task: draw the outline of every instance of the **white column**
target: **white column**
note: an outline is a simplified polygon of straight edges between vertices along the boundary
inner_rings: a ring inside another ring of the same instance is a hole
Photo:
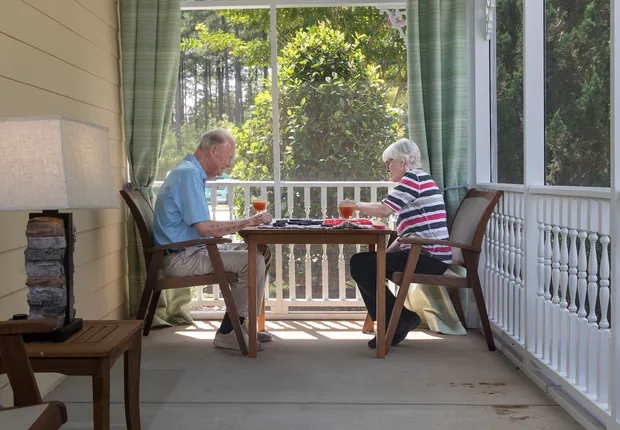
[[[271,55],[272,96],[272,116],[273,140],[272,144],[273,158],[274,202],[275,218],[282,218],[281,203],[281,189],[280,166],[280,159],[279,110],[278,71],[277,46],[277,8],[273,4],[270,8],[270,33]]]
[[[611,131],[610,154],[611,188],[612,194],[610,210],[611,230],[611,267],[620,267],[620,249],[617,242],[620,237],[620,210],[618,198],[620,190],[620,129],[616,126],[620,125],[620,110],[616,106],[620,101],[620,87],[615,80],[616,72],[620,73],[620,6],[617,1],[611,1],[610,18],[611,42],[610,64],[611,68],[610,78],[611,88]],[[620,342],[617,335],[611,338],[610,380],[611,392],[610,404],[611,414],[611,422],[607,429],[619,429],[620,407]],[[620,298],[618,294],[611,294],[611,303],[612,321],[614,325],[617,317],[620,313]],[[618,285],[616,281],[620,278],[614,271],[611,281],[612,288]]]
[[[544,80],[545,66],[544,48],[545,44],[545,2],[538,0],[523,0],[523,50],[524,74],[523,78],[524,92],[524,181],[525,187],[524,202],[525,206],[524,223],[524,247],[525,251],[524,280],[526,292],[525,312],[524,316],[526,325],[526,345],[529,351],[534,351],[535,345],[535,324],[543,322],[537,322],[535,315],[538,279],[537,272],[537,253],[538,231],[536,203],[536,196],[529,194],[529,187],[537,185],[545,185],[544,175],[545,171],[544,158],[544,104],[545,84]]]
[[[486,37],[486,0],[470,0],[469,14],[471,19],[467,22],[472,26],[471,34],[473,49],[473,61],[470,67],[470,85],[475,86],[469,90],[475,107],[474,113],[475,117],[470,123],[475,125],[474,129],[475,133],[469,137],[474,138],[470,146],[474,148],[475,166],[475,183],[491,183],[491,155],[490,122],[491,117],[490,104],[490,67],[489,56],[490,44]]]

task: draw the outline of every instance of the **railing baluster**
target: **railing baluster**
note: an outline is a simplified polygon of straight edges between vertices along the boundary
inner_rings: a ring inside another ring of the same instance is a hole
[[[518,338],[518,325],[517,306],[518,302],[517,297],[517,293],[515,287],[515,253],[516,249],[515,242],[515,218],[514,213],[515,209],[514,198],[514,194],[509,194],[509,207],[507,227],[508,233],[508,245],[507,249],[508,271],[509,276],[508,281],[509,299],[510,297],[509,310],[510,318],[509,323],[510,333],[513,337]]]
[[[588,267],[588,300],[589,304],[588,327],[588,350],[587,361],[588,365],[587,382],[587,391],[592,395],[596,395],[597,391],[597,378],[596,371],[598,364],[597,356],[598,352],[598,318],[596,314],[596,307],[598,292],[598,261],[597,257],[596,244],[598,240],[598,234],[591,232],[588,238],[590,242],[590,249]]]
[[[294,244],[288,245],[289,251],[289,275],[288,279],[289,285],[289,299],[294,301],[297,297],[296,292],[296,271],[295,248]],[[294,195],[294,186],[289,186],[287,190],[287,214],[288,218],[294,218],[294,210],[295,206]]]
[[[588,236],[586,231],[580,230],[579,235],[580,242],[579,249],[578,274],[578,296],[579,300],[578,321],[579,328],[578,345],[578,362],[577,385],[586,387],[586,374],[587,370],[586,363],[587,341],[587,314],[585,306],[587,290],[587,260],[585,243]]]
[[[516,323],[518,332],[517,339],[522,345],[525,340],[525,336],[524,299],[525,301],[524,291],[521,274],[523,251],[523,240],[522,233],[523,217],[522,213],[523,199],[521,195],[517,195],[517,209],[515,212],[516,216],[515,235],[516,252],[515,261],[515,286],[517,297],[517,302]]]
[[[245,186],[243,187],[244,193],[244,216],[249,218],[250,214],[250,208],[251,204],[250,199],[250,188],[249,186]]]
[[[306,300],[310,300],[313,298],[312,289],[312,276],[311,245],[306,245],[305,264],[305,280]],[[304,187],[304,206],[306,215],[306,219],[310,217],[311,202],[310,199],[310,187]]]
[[[568,304],[567,298],[568,280],[568,231],[567,227],[562,227],[560,231],[561,237],[560,268],[560,314],[559,318],[560,330],[560,345],[559,360],[560,358],[559,368],[560,374],[567,375],[568,369],[568,346],[569,338],[568,327],[569,323]]]
[[[505,248],[504,229],[504,208],[505,196],[503,196],[499,204],[498,225],[498,285],[500,302],[499,307],[499,316],[500,326],[504,329],[506,329],[506,323],[507,319],[506,316],[506,302],[505,275],[505,263],[504,252]]]
[[[557,370],[559,367],[559,360],[560,328],[559,324],[560,314],[560,256],[559,233],[561,229],[557,224],[557,218],[552,228],[552,236],[553,240],[552,249],[552,302],[551,313],[552,317],[551,328],[551,367]],[[554,203],[557,203],[557,199],[554,199]],[[553,212],[557,214],[558,211]]]
[[[550,363],[551,347],[551,329],[552,325],[551,310],[552,303],[551,300],[551,273],[552,255],[551,234],[552,226],[549,224],[545,224],[545,241],[544,264],[545,268],[544,277],[544,299],[545,301],[544,306],[543,347],[543,360],[548,363]]]
[[[568,329],[569,333],[568,372],[568,377],[570,381],[577,381],[578,334],[577,328],[578,326],[578,317],[577,312],[578,308],[576,304],[577,288],[578,259],[577,244],[576,246],[578,231],[575,229],[569,229],[570,240],[569,263],[569,281],[568,285],[570,302],[568,307],[569,317]]]
[[[494,266],[493,287],[495,292],[494,302],[495,310],[495,320],[500,327],[503,325],[502,323],[501,304],[502,306],[501,297],[502,297],[501,293],[500,276],[499,278],[500,270],[500,241],[499,237],[500,233],[499,217],[499,213],[494,213],[493,219],[494,223],[493,229],[494,235],[494,250],[493,254]]]
[[[599,355],[599,364],[597,368],[598,374],[598,393],[597,397],[599,402],[604,403],[609,403],[609,379],[610,360],[609,349],[611,342],[611,332],[607,314],[608,314],[610,298],[610,279],[609,249],[610,237],[607,235],[602,235],[600,241],[602,246],[602,250],[600,268],[600,304],[601,316],[599,336],[600,340],[598,351]]]
[[[539,232],[538,253],[538,285],[536,307],[537,312],[536,315],[536,349],[535,354],[542,359],[543,354],[544,316],[544,287],[545,283],[544,278],[544,262],[545,230],[544,232],[545,225],[541,218],[539,212],[539,219],[538,228]],[[540,213],[541,199],[538,199],[539,211]]]
[[[484,291],[484,295],[489,316],[490,320],[493,320],[494,318],[492,303],[492,297],[491,274],[492,269],[491,262],[491,239],[490,241],[491,233],[491,227],[492,223],[488,222],[485,228],[484,245]]]

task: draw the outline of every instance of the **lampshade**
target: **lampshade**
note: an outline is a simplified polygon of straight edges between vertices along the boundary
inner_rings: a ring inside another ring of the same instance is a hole
[[[107,128],[61,117],[38,117],[36,118],[16,118],[0,119],[0,210],[34,210],[118,208],[110,166],[108,132]]]

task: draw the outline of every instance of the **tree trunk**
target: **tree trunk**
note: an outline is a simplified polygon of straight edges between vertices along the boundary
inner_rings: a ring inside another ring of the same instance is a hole
[[[221,120],[223,119],[224,111],[224,85],[223,74],[224,70],[222,62],[222,58],[219,58],[219,61],[217,73],[217,82],[218,92],[217,96],[218,106],[218,119]]]
[[[211,90],[209,87],[209,75],[211,72],[211,64],[209,64],[209,59],[205,57],[205,68],[203,76],[203,85],[205,93],[202,102],[205,108],[205,130],[209,128],[209,95],[211,94]]]
[[[230,121],[232,120],[232,106],[230,92],[230,84],[229,79],[230,75],[229,64],[229,53],[228,49],[224,49],[224,68],[225,88],[226,106],[227,120]]]
[[[193,78],[194,88],[194,118],[195,128],[198,129],[198,88],[197,84],[198,78],[198,63],[199,62],[195,61],[193,70],[194,74]]]
[[[264,79],[267,79],[269,75],[269,68],[270,67],[267,66],[263,67],[263,75]],[[266,41],[268,41],[269,37],[267,33],[265,32],[263,32],[263,39]]]
[[[235,84],[235,103],[234,107],[235,113],[235,121],[238,126],[242,123],[241,110],[242,98],[241,75],[241,64],[238,57],[235,57],[234,60]],[[238,39],[239,35],[239,27],[235,25],[235,35]]]

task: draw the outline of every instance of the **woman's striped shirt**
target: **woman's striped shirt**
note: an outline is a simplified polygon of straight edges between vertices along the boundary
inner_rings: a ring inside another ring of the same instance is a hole
[[[420,169],[412,169],[406,173],[395,188],[382,202],[397,213],[397,233],[399,237],[415,237],[444,240],[449,240],[445,206],[442,192],[429,174]],[[448,264],[452,263],[452,252],[450,246],[430,245],[423,245],[422,253],[438,259]],[[403,244],[400,248],[409,248],[409,245]]]

